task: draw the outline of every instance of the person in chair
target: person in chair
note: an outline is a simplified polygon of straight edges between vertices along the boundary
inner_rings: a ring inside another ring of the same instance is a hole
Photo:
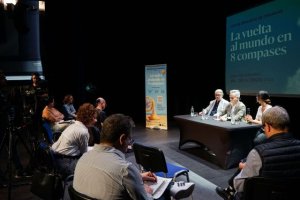
[[[260,105],[257,110],[256,116],[254,120],[250,114],[246,114],[245,119],[248,123],[259,124],[261,125],[262,121],[261,122],[262,114],[263,112],[272,107],[270,97],[267,91],[266,91],[260,90],[262,91],[259,91],[256,97],[256,100]],[[266,137],[262,129],[259,129],[253,141],[254,145],[254,146],[258,144],[263,143],[266,139]]]
[[[262,117],[262,125],[264,129],[264,132],[267,138],[265,142],[254,147],[249,153],[246,160],[243,164],[239,163],[241,169],[239,173],[231,179],[232,181],[227,188],[223,189],[219,187],[216,188],[216,192],[224,199],[243,199],[244,181],[250,177],[259,176],[269,178],[287,178],[291,177],[298,178],[300,177],[300,140],[295,139],[289,131],[288,133],[290,121],[288,113],[283,107],[275,106],[263,112]]]
[[[226,121],[229,117],[234,119],[234,121],[239,121],[244,118],[244,117],[246,113],[246,107],[244,103],[240,101],[240,95],[241,95],[240,91],[235,89],[236,90],[230,90],[229,96],[230,98],[230,102],[223,111],[220,115],[221,115],[220,118],[222,121]]]
[[[105,111],[104,111],[106,107],[107,103],[106,105],[106,100],[104,98],[100,97],[96,99],[95,107],[96,107],[98,115],[97,116],[97,121],[95,125],[99,130],[100,133],[101,131],[104,120],[107,118],[107,115]]]
[[[60,172],[66,177],[74,173],[75,167],[78,160],[88,149],[88,144],[89,136],[88,127],[93,126],[96,121],[97,112],[95,108],[92,104],[88,103],[84,103],[78,109],[76,121],[70,125],[64,130],[59,138],[51,147],[51,148],[55,154]]]
[[[64,120],[72,120],[76,119],[76,110],[73,104],[74,99],[73,96],[74,95],[69,94],[65,95],[65,96],[63,100],[63,105],[62,107],[64,116]]]
[[[223,98],[224,94],[222,89],[219,89],[215,90],[215,99],[210,101],[208,106],[204,109],[198,114],[201,115],[206,114],[212,116],[220,116],[220,115],[225,109],[229,103],[226,99]]]
[[[96,199],[132,199],[136,200],[151,199],[152,189],[143,181],[155,182],[157,177],[154,173],[148,172],[140,173],[137,167],[133,164],[125,159],[125,155],[128,145],[132,143],[132,128],[135,126],[133,120],[128,116],[121,114],[112,114],[104,121],[101,133],[100,144],[96,144],[93,149],[84,154],[79,160],[76,166],[74,174],[73,186],[76,191],[83,194]],[[180,193],[186,197],[192,193],[194,188],[194,184],[190,182],[181,187],[174,184],[164,195],[165,198],[169,199],[170,195],[175,196]]]

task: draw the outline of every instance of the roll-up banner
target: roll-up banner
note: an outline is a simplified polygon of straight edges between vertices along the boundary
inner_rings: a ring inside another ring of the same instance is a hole
[[[159,64],[155,65],[145,65],[145,98],[146,120],[146,127],[149,128],[160,129],[167,130],[167,86],[166,88],[167,81],[167,64]]]

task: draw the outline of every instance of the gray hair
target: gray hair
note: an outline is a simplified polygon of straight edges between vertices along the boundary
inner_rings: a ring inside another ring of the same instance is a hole
[[[262,123],[263,125],[266,123],[270,125],[274,128],[280,130],[284,130],[289,127],[290,122],[290,118],[288,112],[283,107],[277,106],[273,106],[275,107],[270,108],[265,111],[264,112],[262,116]]]
[[[215,91],[215,95],[216,93],[220,93],[223,98],[223,96],[224,94],[222,89],[216,89]]]
[[[234,90],[230,90],[230,94],[232,94],[238,98],[240,98],[240,91],[235,89]]]

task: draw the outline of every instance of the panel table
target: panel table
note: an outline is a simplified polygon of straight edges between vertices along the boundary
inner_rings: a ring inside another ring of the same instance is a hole
[[[241,159],[245,158],[249,152],[253,147],[253,140],[257,132],[260,127],[260,125],[249,124],[245,122],[239,122],[236,124],[232,125],[230,121],[223,122],[210,118],[203,120],[201,116],[192,117],[189,115],[175,115],[174,118],[180,130],[180,134],[179,149],[182,149],[183,145],[189,142],[193,142],[200,145],[204,145],[212,151],[215,158],[217,162],[222,168],[227,169],[232,168],[237,166]]]

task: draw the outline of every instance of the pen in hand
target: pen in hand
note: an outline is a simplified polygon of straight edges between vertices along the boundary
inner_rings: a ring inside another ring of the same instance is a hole
[[[149,174],[148,172],[149,177],[153,177],[154,178],[154,182],[157,182],[157,178],[155,174],[154,173],[150,171]]]
[[[142,178],[143,181],[157,182],[157,178],[155,174],[150,171],[142,173],[141,172]]]

